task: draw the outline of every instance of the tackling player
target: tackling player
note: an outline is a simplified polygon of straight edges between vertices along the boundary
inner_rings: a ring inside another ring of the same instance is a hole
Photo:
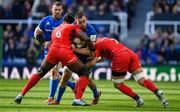
[[[40,44],[44,46],[44,56],[46,56],[48,52],[48,45],[50,44],[51,38],[51,34],[53,30],[63,22],[62,16],[64,8],[63,4],[59,2],[54,2],[52,6],[52,15],[47,16],[42,19],[39,24],[36,28],[34,32],[34,36],[38,41]],[[60,78],[59,74],[59,70],[61,66],[61,65],[59,62],[51,71],[51,75],[49,84],[50,88],[50,91],[49,96],[47,102],[48,103],[52,101],[53,101],[56,90],[59,83],[59,78]],[[67,84],[69,86],[73,89],[74,89],[74,83],[70,81],[68,81]]]
[[[85,15],[81,12],[78,12],[75,17],[76,22],[76,26],[77,24],[89,37],[92,41],[96,40],[96,32],[93,26],[87,23],[87,19]],[[71,71],[66,67],[64,69],[64,73],[62,77],[63,80],[60,81],[60,85],[58,93],[56,100],[49,104],[54,105],[60,104],[59,103],[66,88],[66,84],[70,77],[72,76],[73,72]],[[100,91],[98,92],[96,85],[93,80],[92,78],[89,79],[89,83],[88,85],[92,91],[93,93],[93,99],[91,104],[97,104],[101,95],[101,92]],[[76,38],[75,43],[76,43],[76,47],[81,49],[86,48],[86,47],[83,42]],[[88,61],[88,57],[87,55],[83,55],[76,53],[78,57],[83,63],[87,63]],[[81,101],[80,103],[79,100],[74,100],[72,105],[81,105]],[[90,73],[92,76],[92,72],[90,69]]]
[[[168,101],[165,99],[163,91],[158,89],[156,85],[152,82],[151,81],[146,79],[143,73],[143,69],[142,68],[139,60],[137,55],[131,50],[120,43],[116,40],[112,38],[105,37],[103,38],[98,38],[96,42],[95,41],[96,55],[98,57],[95,62],[101,62],[103,59],[104,58],[108,59],[112,61],[112,80],[114,83],[114,87],[119,90],[123,93],[129,96],[135,100],[136,102],[136,107],[140,107],[144,105],[144,102],[131,88],[124,84],[124,79],[127,72],[130,72],[136,81],[142,86],[148,89],[154,93],[158,98],[164,107],[168,107]],[[96,64],[92,62],[90,66],[94,66]],[[76,47],[76,51],[79,51],[81,49],[77,49]],[[86,49],[87,51],[89,50],[87,49]]]
[[[130,72],[136,81],[142,86],[148,89],[154,93],[158,98],[161,102],[164,107],[168,107],[168,103],[166,99],[165,100],[163,91],[159,90],[155,84],[151,81],[146,79],[143,73],[143,68],[142,70],[141,64],[139,60],[137,55],[131,50],[120,43],[116,40],[111,38],[106,37],[104,38],[98,38],[95,44],[96,52],[96,56],[99,57],[99,56],[102,57],[112,60],[112,80],[114,83],[114,87],[132,98],[136,101],[136,105],[137,107],[141,107],[144,103],[144,102],[131,88],[124,84],[124,79],[127,72]]]
[[[91,51],[95,51],[95,48],[93,44],[87,35],[82,31],[77,26],[70,24],[74,18],[69,15],[66,15],[66,16],[63,23],[54,30],[53,29],[52,36],[52,43],[49,49],[49,51],[47,55],[43,61],[40,68],[38,72],[31,75],[31,77],[28,81],[25,86],[22,90],[20,94],[15,98],[15,102],[18,104],[20,104],[24,95],[34,86],[35,86],[42,77],[55,66],[58,62],[62,62],[63,65],[66,66],[72,71],[78,74],[80,77],[76,85],[77,87],[77,91],[76,100],[80,100],[84,107],[90,105],[81,100],[83,94],[85,90],[89,80],[88,76],[89,74],[88,67],[80,60],[78,58],[73,52],[71,48],[71,44],[74,37],[80,38],[83,41],[85,41],[85,43],[89,48]]]

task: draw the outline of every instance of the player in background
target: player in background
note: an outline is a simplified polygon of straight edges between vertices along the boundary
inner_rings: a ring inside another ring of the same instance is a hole
[[[165,99],[163,91],[158,89],[156,85],[151,81],[146,79],[144,75],[142,67],[137,55],[131,50],[120,43],[116,40],[112,38],[105,37],[103,38],[98,38],[95,44],[96,52],[96,56],[99,57],[105,58],[111,60],[112,60],[112,80],[114,83],[114,87],[119,90],[123,93],[131,97],[132,98],[136,101],[136,107],[140,107],[143,106],[144,102],[133,90],[124,83],[124,79],[127,72],[130,72],[135,80],[137,81],[137,83],[153,92],[157,97],[160,101],[164,107],[168,107],[168,101]],[[78,50],[77,48],[76,51]]]
[[[96,41],[96,32],[93,26],[87,23],[87,19],[85,15],[81,12],[78,12],[75,17],[76,25],[82,29],[80,30],[82,30],[88,35],[90,39],[94,41],[95,39]],[[60,84],[58,94],[56,100],[51,103],[48,104],[52,105],[56,105],[60,103],[62,96],[63,95],[66,88],[66,84],[67,82],[71,77],[73,73],[73,72],[68,69],[69,68],[65,67],[64,70],[62,78],[63,80],[60,81]],[[91,104],[93,104],[93,105],[98,103],[99,101],[100,95],[101,97],[101,92],[97,90],[97,89],[96,85],[91,77],[92,77],[92,72],[90,69],[89,73],[90,72],[89,84],[88,85],[92,91],[93,93],[93,99]],[[77,37],[75,41],[76,45],[76,47],[81,49],[82,51],[84,47],[85,48],[87,47],[84,44],[84,42],[80,41]],[[83,55],[79,54],[76,53],[76,54],[80,60],[84,63],[87,63],[88,61],[88,57],[87,55]],[[79,100],[74,100],[72,105],[79,105]]]
[[[49,51],[47,55],[44,60],[43,60],[40,68],[37,73],[32,74],[30,79],[28,81],[25,86],[22,90],[20,94],[16,96],[15,101],[18,104],[20,104],[24,95],[34,86],[38,83],[41,78],[49,71],[59,62],[60,62],[65,66],[66,66],[72,71],[78,74],[80,78],[79,79],[76,85],[77,87],[77,89],[76,100],[80,100],[81,101],[81,105],[79,106],[88,106],[90,105],[81,100],[83,94],[85,90],[89,80],[88,76],[89,74],[89,68],[80,60],[78,58],[73,52],[71,46],[72,41],[75,36],[83,41],[85,41],[85,44],[89,47],[90,51],[95,51],[95,48],[93,44],[87,35],[78,27],[74,25],[70,24],[74,19],[72,16],[68,15],[66,15],[66,16],[63,23],[54,30],[53,31],[51,37],[52,35],[52,43],[49,49]]]
[[[54,2],[52,5],[52,15],[47,16],[42,19],[39,24],[36,28],[34,32],[34,37],[38,40],[39,44],[44,46],[44,58],[47,55],[48,51],[48,45],[50,44],[51,38],[51,34],[53,30],[63,22],[63,16],[62,18],[64,8],[63,4],[59,2]],[[55,93],[56,93],[57,85],[58,87],[60,77],[59,72],[60,67],[61,69],[61,65],[59,62],[51,71],[51,75],[49,84],[50,90],[49,96],[47,102],[48,103],[52,101],[53,101]],[[68,87],[69,85],[73,90],[75,84],[73,82],[69,81],[67,83]]]

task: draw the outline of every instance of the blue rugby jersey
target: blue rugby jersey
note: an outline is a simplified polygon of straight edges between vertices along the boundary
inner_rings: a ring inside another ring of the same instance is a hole
[[[45,17],[40,21],[40,23],[38,25],[38,29],[39,27],[40,31],[41,29],[44,35],[44,40],[47,41],[51,41],[51,34],[53,30],[63,22],[63,18],[58,18],[60,19],[56,20],[50,15]],[[48,52],[48,48],[45,48],[44,52],[44,56],[46,56]]]
[[[87,25],[85,31],[84,31],[89,37],[92,41],[96,41],[95,40],[97,36],[96,30],[95,29],[92,25],[88,24]],[[87,60],[87,56],[77,54],[78,58],[84,63],[85,63],[89,60]],[[84,47],[83,45],[82,49]]]
[[[45,41],[51,41],[51,34],[53,30],[63,22],[63,20],[64,19],[60,18],[57,20],[56,20],[50,15],[51,16],[47,16],[43,18],[40,22],[38,26],[42,31],[44,33],[44,37]]]

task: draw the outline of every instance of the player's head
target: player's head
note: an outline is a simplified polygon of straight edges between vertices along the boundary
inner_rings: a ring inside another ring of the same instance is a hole
[[[66,14],[64,17],[64,22],[69,23],[70,24],[75,22],[73,21],[75,21],[73,16],[70,14]]]
[[[59,19],[61,16],[64,10],[64,6],[61,2],[55,1],[57,2],[53,2],[52,7],[52,15],[55,19]]]
[[[87,25],[87,19],[83,12],[78,12],[75,17],[76,24],[83,30],[85,30]]]

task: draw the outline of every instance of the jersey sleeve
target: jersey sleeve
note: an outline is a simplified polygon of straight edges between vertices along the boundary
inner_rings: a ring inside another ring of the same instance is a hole
[[[96,57],[99,57],[100,55],[100,51],[98,50],[96,50]]]
[[[99,57],[100,55],[100,49],[97,42],[96,43],[95,47],[96,49],[95,54],[96,52],[96,57]]]
[[[44,18],[39,22],[38,27],[39,29],[43,31],[45,30],[45,18]]]
[[[89,29],[90,33],[89,31],[89,37],[91,41],[96,41],[97,35],[95,28],[92,26],[90,26],[90,31]]]

